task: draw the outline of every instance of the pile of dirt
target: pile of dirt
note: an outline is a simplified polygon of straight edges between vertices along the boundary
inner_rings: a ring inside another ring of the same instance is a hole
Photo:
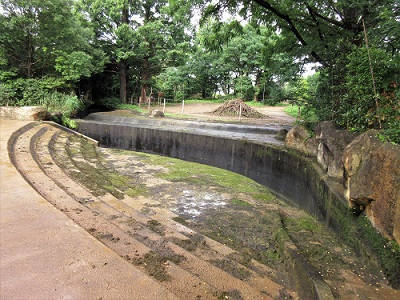
[[[240,112],[242,117],[255,118],[262,118],[267,117],[248,105],[244,103],[244,101],[240,99],[235,99],[237,100],[232,100],[226,101],[223,105],[212,111],[212,114],[215,114],[221,116],[239,116]]]

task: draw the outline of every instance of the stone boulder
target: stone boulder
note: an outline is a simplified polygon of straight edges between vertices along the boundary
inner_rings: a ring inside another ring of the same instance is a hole
[[[278,133],[274,136],[274,138],[281,141],[285,141],[288,131],[289,130],[284,129],[280,129]]]
[[[316,137],[318,143],[317,150],[317,160],[319,164],[323,167],[329,176],[342,179],[344,172],[342,158],[343,152],[345,148],[356,136],[355,134],[345,130],[338,129],[334,123],[330,121],[326,121],[318,124],[314,129]]]
[[[49,114],[45,108],[36,106],[16,107],[6,106],[8,107],[0,107],[0,117],[8,119],[18,120],[31,121],[35,121],[46,120],[49,118]]]
[[[400,146],[381,142],[377,137],[378,131],[370,130],[353,140],[345,149],[343,155],[343,161],[345,172],[345,195],[351,207],[358,213],[365,211],[367,215],[378,230],[385,236],[390,239],[394,239],[400,244]]]
[[[305,127],[300,125],[297,125],[292,128],[289,131],[286,135],[285,142],[285,146],[292,149],[295,149],[304,153],[311,156],[317,156],[317,144],[315,138],[312,138],[310,133]]]
[[[150,117],[159,118],[165,117],[164,113],[162,111],[158,110],[153,110],[155,111],[151,111]]]

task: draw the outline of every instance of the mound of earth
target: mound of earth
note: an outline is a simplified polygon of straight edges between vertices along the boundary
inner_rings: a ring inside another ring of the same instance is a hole
[[[267,117],[248,105],[244,103],[244,101],[240,99],[235,99],[237,100],[232,100],[226,101],[223,105],[212,111],[212,114],[215,114],[221,116],[236,116],[240,114],[240,112],[242,117],[257,118],[262,118]]]

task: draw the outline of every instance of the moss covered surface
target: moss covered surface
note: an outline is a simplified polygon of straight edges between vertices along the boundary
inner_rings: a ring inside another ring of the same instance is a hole
[[[121,200],[127,195],[133,198],[146,197],[150,203],[146,208],[150,213],[152,205],[168,209],[179,215],[173,219],[191,228],[200,234],[211,238],[236,250],[233,260],[254,269],[251,261],[255,260],[274,269],[277,280],[287,277],[287,271],[282,262],[283,252],[288,243],[295,245],[302,257],[325,279],[332,282],[338,282],[345,280],[342,276],[343,269],[359,275],[370,284],[377,284],[381,279],[380,266],[382,265],[389,279],[394,282],[399,273],[399,248],[382,238],[364,217],[355,218],[331,190],[315,168],[313,162],[295,153],[291,153],[275,148],[268,148],[264,152],[259,144],[253,152],[262,162],[280,157],[276,163],[283,167],[286,160],[291,159],[291,167],[296,166],[296,171],[304,176],[304,182],[315,182],[315,193],[327,213],[322,221],[278,199],[263,186],[244,176],[218,168],[161,156],[122,150],[103,149],[95,148],[84,140],[76,140],[69,138],[64,154],[57,154],[60,165],[64,164],[66,172],[97,195],[111,194]],[[205,246],[201,237],[195,241],[191,240],[172,241],[191,252]],[[224,267],[235,276],[242,278],[247,276],[240,268],[230,262],[216,260],[214,264]],[[193,202],[198,204],[199,214],[194,215],[181,207]],[[150,229],[157,233],[163,234],[163,227],[154,221],[147,224]],[[185,201],[185,194],[190,194],[190,201]],[[204,206],[205,197],[212,197]],[[246,140],[242,147],[250,145]],[[166,274],[160,273],[161,278]]]

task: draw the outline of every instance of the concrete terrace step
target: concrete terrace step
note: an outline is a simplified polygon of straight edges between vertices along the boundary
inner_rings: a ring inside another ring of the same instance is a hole
[[[49,125],[40,125],[25,132],[17,139],[13,149],[12,154],[15,165],[29,183],[46,199],[57,208],[62,211],[79,225],[91,233],[96,233],[95,237],[123,258],[132,258],[136,264],[145,264],[146,258],[154,256],[150,248],[132,238],[131,236],[98,215],[73,199],[53,181],[42,173],[41,169],[32,157],[29,149],[31,145],[31,139],[44,127]],[[220,293],[217,289],[205,283],[198,278],[183,270],[171,261],[165,262],[164,260],[166,276],[170,276],[171,280],[160,282],[171,291],[173,290],[178,297],[185,299],[193,298],[199,295],[203,296],[206,295],[205,299],[212,299]],[[192,289],[186,289],[187,285],[191,285]]]
[[[190,232],[194,236],[196,233],[175,222],[171,222],[161,213],[156,214],[158,218],[149,217],[139,212],[139,210],[127,204],[132,201],[122,201],[109,194],[97,197],[69,177],[57,163],[61,157],[69,167],[80,173],[80,164],[84,163],[96,166],[102,163],[93,159],[88,159],[80,150],[79,140],[76,144],[68,140],[62,131],[47,124],[43,124],[28,129],[18,137],[13,148],[14,163],[25,177],[46,199],[115,252],[129,261],[141,267],[146,267],[149,263],[148,259],[152,256],[158,256],[161,266],[155,266],[148,273],[159,279],[163,285],[180,297],[187,298],[201,297],[201,299],[214,298],[237,293],[244,299],[263,299],[276,298],[283,287],[277,284],[265,276],[261,277],[253,271],[251,279],[245,281],[238,279],[207,262],[207,255],[200,256],[196,253],[192,253],[171,242],[174,238],[180,240],[190,239],[184,233]],[[206,239],[207,246],[213,245],[210,249],[224,248],[215,241]],[[163,229],[162,233],[149,229],[149,224],[162,225]],[[223,258],[228,249],[216,253],[218,258]],[[68,154],[74,153],[73,158],[63,154],[65,149]]]
[[[126,203],[135,203],[134,199],[125,196],[124,202],[108,194],[97,198],[106,205],[115,209],[115,212],[111,211],[107,213],[103,207],[102,213],[110,217],[106,217],[122,229],[132,234],[150,247],[162,245],[171,249],[179,255],[183,255],[185,258],[179,265],[188,270],[193,270],[193,265],[203,265],[197,269],[206,270],[214,269],[213,273],[220,272],[215,267],[200,260],[199,257],[205,261],[213,259],[228,260],[225,256],[234,253],[233,250],[217,242],[202,236],[204,243],[209,248],[206,255],[204,249],[194,256],[187,251],[178,246],[173,244],[174,240],[191,242],[189,237],[180,232],[189,232],[191,236],[199,236],[199,234],[174,221],[167,217],[163,217],[158,213],[154,213],[151,218],[145,215],[140,212],[142,206],[138,206],[139,209],[135,209]],[[254,275],[243,280],[261,291],[276,297],[283,287],[270,279],[264,274],[271,274],[271,269],[263,274],[255,272],[237,263],[237,269],[242,269]],[[80,147],[79,141],[73,143],[64,137],[58,136],[59,140],[53,147],[58,156],[65,147],[65,152],[74,152],[74,157],[69,157],[73,161],[77,158],[73,165],[79,167],[79,163],[84,160],[85,154],[67,150],[70,148],[77,149],[84,148],[94,152],[95,148],[85,147]],[[156,225],[158,231],[162,230],[162,234],[155,234],[153,230],[149,230],[149,223],[153,229]],[[101,162],[96,162],[92,159],[89,163],[99,166]],[[92,207],[95,201],[87,201],[86,205]],[[259,264],[257,269],[262,270],[267,268]],[[241,280],[235,283],[236,287],[242,285]],[[209,278],[208,274],[204,273],[204,278]],[[170,211],[163,211],[167,214],[171,215]],[[115,214],[116,211],[122,212],[122,214]],[[90,157],[99,157],[96,155],[90,155]],[[99,212],[97,205],[94,209]],[[63,162],[69,158],[65,156]],[[68,177],[63,182],[68,182]],[[133,221],[136,226],[131,226]],[[83,197],[90,199],[87,195]],[[191,257],[191,262],[189,263],[189,257]],[[78,195],[82,196],[82,191]],[[157,248],[152,250],[157,252]],[[127,198],[132,201],[126,201]],[[60,156],[57,160],[62,159]],[[208,246],[213,244],[213,247]]]
[[[120,228],[135,219],[141,229],[136,228],[133,233],[145,242],[151,240],[150,244],[164,244],[165,241],[172,242],[178,239],[178,244],[188,244],[192,242],[191,238],[195,237],[197,239],[201,238],[202,242],[201,250],[194,252],[196,256],[206,261],[216,260],[225,261],[235,265],[237,270],[242,270],[251,274],[251,276],[242,280],[263,291],[267,290],[270,295],[277,296],[283,287],[278,284],[271,279],[275,271],[253,260],[249,263],[254,267],[251,269],[226,257],[237,252],[232,249],[206,237],[172,220],[179,216],[166,209],[158,208],[149,208],[144,206],[142,201],[138,201],[126,195],[122,201],[109,194],[98,198],[117,210],[123,212],[125,216],[111,216],[120,223]],[[96,152],[96,148],[86,147],[79,147],[78,142],[74,143],[69,143],[65,148],[84,149],[91,151]],[[157,227],[156,231],[162,231],[161,235],[156,236],[157,240],[151,239],[154,234],[146,228],[150,224],[152,228]],[[73,164],[79,167],[79,162],[86,153],[79,153],[70,158],[74,160],[76,155],[79,159]],[[141,212],[144,208],[151,211],[151,218]],[[91,159],[89,163],[99,166],[103,162]],[[124,226],[126,231],[133,230],[128,226]],[[63,148],[63,143],[57,143],[58,147]],[[88,156],[99,158],[97,154]],[[182,252],[181,246],[178,252]],[[179,265],[183,266],[184,262]],[[58,155],[61,152],[57,151]],[[125,220],[127,216],[129,219]]]
[[[94,238],[64,214],[55,208],[32,188],[15,167],[15,152],[28,150],[15,148],[15,141],[20,138],[23,133],[31,127],[23,128],[27,123],[22,121],[6,120],[0,120],[0,184],[1,190],[0,207],[0,299],[7,299],[156,299],[179,299],[174,294],[150,277],[146,276],[139,270]]]

